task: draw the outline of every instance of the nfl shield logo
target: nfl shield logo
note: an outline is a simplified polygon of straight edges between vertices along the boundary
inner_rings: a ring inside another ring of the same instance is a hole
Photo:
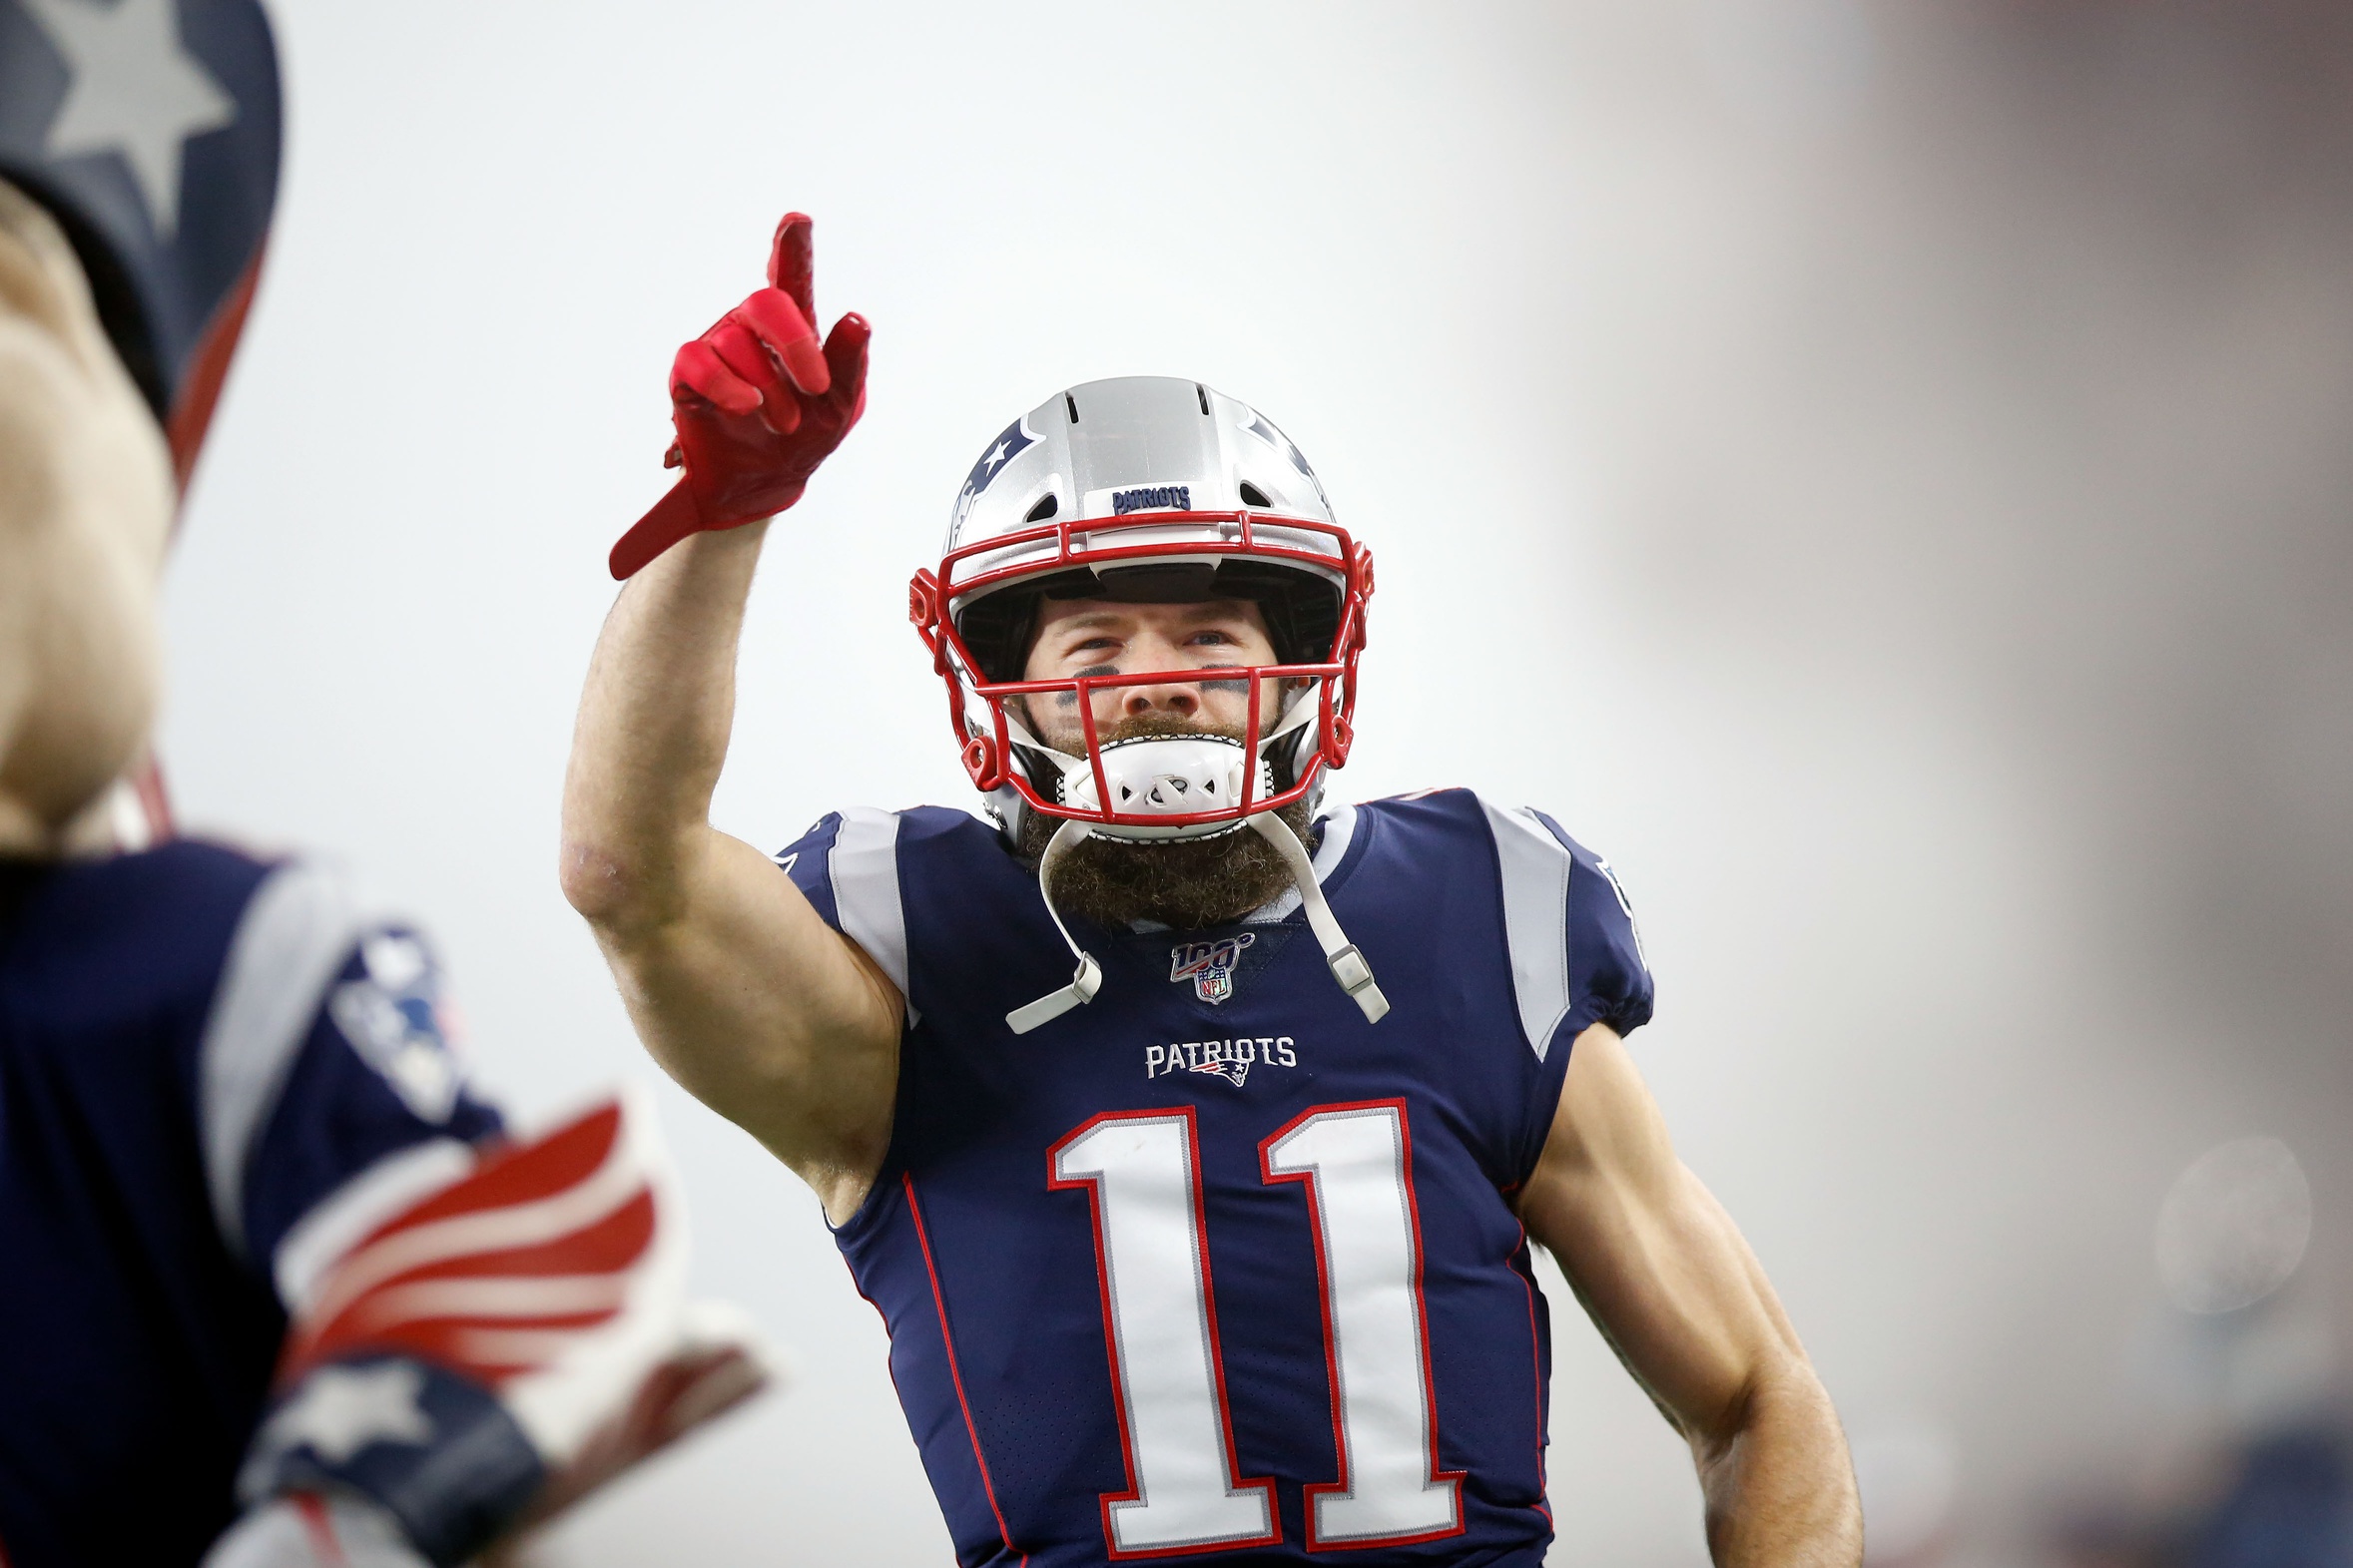
[[[1255,933],[1245,932],[1207,942],[1180,943],[1172,947],[1171,983],[1191,979],[1198,998],[1213,1004],[1222,1003],[1232,995],[1234,974],[1242,951],[1256,941]]]

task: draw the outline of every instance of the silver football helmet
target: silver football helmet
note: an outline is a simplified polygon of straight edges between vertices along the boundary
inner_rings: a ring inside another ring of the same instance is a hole
[[[1388,1006],[1325,903],[1304,847],[1277,811],[1319,789],[1323,771],[1345,763],[1373,574],[1371,555],[1338,525],[1318,479],[1296,447],[1257,410],[1191,380],[1128,376],[1070,387],[1011,423],[984,450],[957,494],[939,567],[914,575],[909,611],[948,690],[951,720],[967,771],[1013,833],[1031,810],[1061,820],[1039,866],[1046,885],[1057,857],[1091,834],[1135,840],[1186,838],[1254,828],[1284,855],[1337,978],[1375,1019]],[[1053,599],[1167,603],[1244,599],[1260,608],[1278,664],[1151,671],[1110,668],[1049,680],[1025,679],[1041,605]],[[1171,684],[1218,695],[1235,731],[1102,738],[1120,691]],[[1072,941],[1080,966],[1072,985],[1008,1016],[1019,1033],[1093,997],[1100,970]],[[1046,703],[1066,721],[1050,734],[1032,719]]]

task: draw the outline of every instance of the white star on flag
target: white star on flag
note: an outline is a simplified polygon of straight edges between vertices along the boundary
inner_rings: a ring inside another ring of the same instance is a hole
[[[65,100],[47,134],[44,149],[51,158],[117,152],[125,160],[158,238],[168,241],[176,234],[184,143],[191,137],[227,126],[237,120],[237,103],[179,41],[173,0],[119,0],[110,6],[87,0],[21,0],[68,65],[71,79]]]
[[[307,1376],[295,1398],[270,1418],[261,1435],[261,1449],[277,1453],[307,1443],[326,1463],[341,1464],[373,1441],[388,1440],[422,1444],[431,1440],[434,1424],[418,1405],[423,1373],[413,1364],[395,1361],[362,1368],[326,1366]]]
[[[999,442],[988,455],[985,466],[991,470],[1007,456],[1007,449],[1005,443]]]

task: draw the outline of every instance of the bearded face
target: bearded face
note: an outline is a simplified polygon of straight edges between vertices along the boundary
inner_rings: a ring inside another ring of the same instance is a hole
[[[1133,841],[1093,835],[1058,858],[1049,892],[1057,905],[1112,928],[1145,919],[1183,930],[1230,922],[1272,900],[1291,885],[1291,873],[1279,853],[1258,833],[1239,823],[1211,837]],[[1245,599],[1161,604],[1076,600],[1042,604],[1023,679],[1056,680],[1137,672],[1235,669],[1278,662],[1259,608]],[[1215,678],[1100,690],[1092,695],[1094,724],[1100,744],[1156,736],[1216,735],[1247,744],[1248,681]],[[1034,734],[1058,750],[1084,756],[1084,732],[1073,693],[1029,699],[1025,716]],[[1020,850],[1035,862],[1060,821],[1033,813],[1025,819]],[[1304,799],[1279,813],[1305,840],[1311,823]],[[1261,695],[1262,715],[1280,713],[1279,682],[1268,680]]]
[[[1213,836],[1187,839],[1129,840],[1092,835],[1057,858],[1049,891],[1056,906],[1108,927],[1122,928],[1144,919],[1184,931],[1231,922],[1269,902],[1293,885],[1290,869],[1273,845],[1246,825],[1238,824]],[[1144,716],[1106,727],[1105,742],[1148,736],[1213,733],[1241,740],[1240,730],[1184,725]],[[1020,851],[1034,866],[1061,821],[1032,811],[1023,817]],[[1312,847],[1308,801],[1302,799],[1277,812]]]

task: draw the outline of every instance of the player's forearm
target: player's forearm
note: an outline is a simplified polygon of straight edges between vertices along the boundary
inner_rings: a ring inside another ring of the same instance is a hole
[[[1712,1561],[1720,1568],[1856,1568],[1863,1556],[1860,1507],[1846,1444],[1830,1399],[1810,1367],[1800,1359],[1758,1377],[1719,1430],[1694,1436],[1693,1446],[1705,1497],[1707,1533]]]
[[[629,581],[606,622],[585,685],[566,783],[563,813],[562,881],[567,896],[580,912],[602,927],[627,927],[673,914],[725,758],[733,717],[735,668],[743,617],[766,522],[722,532],[697,534],[681,542]]]

